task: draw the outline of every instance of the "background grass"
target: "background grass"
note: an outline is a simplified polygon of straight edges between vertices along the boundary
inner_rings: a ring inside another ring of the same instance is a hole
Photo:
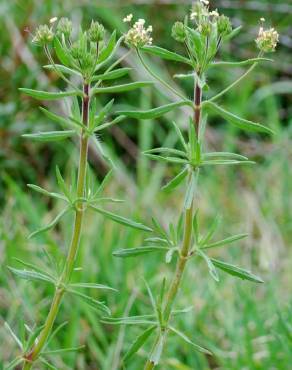
[[[291,246],[291,171],[291,56],[291,4],[283,1],[226,1],[211,2],[231,17],[235,25],[243,24],[243,32],[220,53],[224,60],[238,60],[256,55],[254,40],[258,27],[258,18],[263,17],[280,31],[281,39],[274,63],[260,66],[245,83],[225,97],[224,106],[241,116],[264,123],[277,132],[273,138],[244,134],[216,118],[211,116],[207,132],[207,143],[210,150],[235,150],[257,161],[258,165],[250,168],[221,168],[205,171],[200,181],[200,222],[202,230],[206,230],[217,213],[222,216],[221,226],[216,236],[220,238],[233,233],[248,232],[249,238],[228,248],[214,251],[212,255],[249,268],[262,276],[266,283],[258,286],[220,274],[220,283],[212,281],[204,264],[197,260],[190,262],[177,303],[178,309],[193,305],[193,310],[178,319],[177,327],[212,350],[215,355],[211,358],[195,352],[183,342],[170,336],[161,369],[266,369],[290,369],[292,362]],[[17,331],[22,318],[30,325],[42,322],[46,315],[52,294],[51,288],[16,280],[7,269],[7,265],[17,265],[13,256],[46,266],[49,262],[44,250],[58,260],[63,258],[71,232],[72,216],[68,216],[54,231],[28,242],[27,236],[31,231],[50,220],[62,206],[27,190],[26,183],[35,183],[50,189],[56,190],[54,170],[57,163],[66,175],[68,181],[78,155],[76,143],[44,145],[26,142],[20,134],[54,127],[38,110],[39,103],[19,94],[17,87],[48,89],[60,83],[54,73],[45,72],[40,66],[46,63],[41,50],[31,45],[28,29],[33,30],[37,24],[46,22],[53,16],[68,16],[85,25],[92,18],[102,21],[110,29],[125,30],[121,19],[128,13],[145,18],[153,25],[155,43],[170,48],[181,48],[170,37],[171,24],[183,17],[190,3],[182,1],[41,1],[25,0],[9,2],[2,0],[0,4],[1,39],[0,46],[0,203],[1,207],[0,224],[0,368],[17,354],[17,348],[3,327],[4,319]],[[154,145],[178,145],[170,121],[174,118],[184,129],[187,112],[182,110],[154,122],[129,121],[104,133],[100,139],[116,165],[115,175],[106,193],[126,199],[125,203],[115,207],[120,213],[149,223],[153,214],[165,225],[177,220],[183,197],[183,189],[167,197],[159,191],[162,184],[176,172],[176,168],[150,162],[140,153]],[[88,213],[78,264],[84,268],[73,276],[75,280],[108,284],[118,289],[118,293],[92,295],[107,302],[115,315],[150,313],[150,304],[142,278],[146,278],[154,290],[158,290],[164,275],[169,279],[173,266],[165,265],[163,256],[124,261],[112,258],[114,249],[140,246],[144,235]],[[85,352],[50,359],[58,369],[92,369],[111,370],[120,369],[120,359],[141,328],[135,327],[112,327],[100,324],[98,315],[84,304],[68,297],[64,302],[57,323],[70,322],[52,343],[52,349],[86,344]],[[157,85],[157,89],[149,89],[119,97],[115,103],[146,109],[175,99]],[[209,77],[210,95],[236,78],[242,70],[215,71]],[[94,147],[90,149],[90,161],[93,177],[98,183],[109,168],[100,157]],[[156,59],[148,59],[154,69],[168,81],[174,73],[185,72],[178,64],[166,64]],[[136,60],[131,58],[124,63],[133,67],[132,79],[149,78]],[[132,370],[142,369],[147,347],[125,368]],[[191,86],[184,82],[182,86],[192,96]],[[61,112],[63,107],[54,104],[54,109]]]

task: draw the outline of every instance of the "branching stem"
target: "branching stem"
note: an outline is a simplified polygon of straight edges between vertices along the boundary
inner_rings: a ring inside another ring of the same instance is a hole
[[[192,238],[193,230],[192,226],[193,222],[194,210],[193,201],[189,209],[185,209],[184,220],[184,235],[182,243],[180,250],[179,257],[177,261],[175,274],[172,281],[166,296],[164,304],[163,315],[165,325],[166,329],[168,325],[171,318],[173,307],[182,281],[183,275],[188,259],[190,250],[192,243]],[[199,133],[201,118],[202,91],[197,81],[196,80],[194,91],[194,100],[195,110],[193,122],[195,126],[196,130],[197,138]],[[151,351],[148,359],[145,365],[144,370],[152,370],[156,365],[152,359],[152,355],[157,352],[157,347],[160,343],[160,337],[161,333],[160,332],[155,340],[154,345]],[[194,169],[191,169],[190,174],[189,181],[191,181],[191,172]]]
[[[76,205],[75,215],[75,219],[72,238],[67,257],[66,262],[53,298],[49,313],[46,320],[44,327],[38,339],[33,346],[24,357],[26,361],[24,362],[23,370],[29,370],[32,368],[34,361],[36,361],[40,355],[42,350],[46,344],[59,310],[65,290],[66,284],[70,281],[77,253],[79,248],[81,232],[84,214],[84,210],[83,203],[81,203]],[[84,195],[86,176],[88,148],[88,138],[84,129],[80,138],[80,150],[78,174],[77,187],[77,197],[81,199]],[[83,89],[84,95],[82,105],[82,119],[84,126],[88,127],[89,107],[90,102],[89,93],[90,87],[85,82]]]

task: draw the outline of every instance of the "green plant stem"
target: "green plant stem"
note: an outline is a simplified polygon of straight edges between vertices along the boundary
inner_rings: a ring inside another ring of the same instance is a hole
[[[208,100],[208,101],[212,102],[218,99],[228,92],[230,90],[237,85],[245,78],[251,73],[258,64],[258,62],[253,63],[250,68],[242,75],[235,81],[219,93]],[[263,56],[263,54],[264,53],[260,52],[257,58],[259,58]]]
[[[155,73],[153,72],[145,62],[138,48],[137,50],[137,55],[145,69],[147,70],[149,74],[155,78],[157,80],[169,90],[173,92],[174,94],[178,96],[184,100],[187,100],[185,96],[179,92],[174,88],[167,83]]]
[[[185,269],[188,259],[190,250],[192,243],[192,235],[193,231],[192,224],[194,212],[193,201],[190,208],[185,210],[184,229],[184,236],[176,266],[176,271],[166,296],[163,313],[164,325],[167,330],[168,325],[171,318],[172,311],[182,280]],[[193,120],[196,130],[197,138],[199,133],[201,118],[201,113],[202,91],[197,82],[196,82],[194,90],[194,99],[195,111]],[[155,341],[149,357],[145,365],[144,370],[149,370],[153,369],[156,365],[152,359],[152,355],[156,352],[160,337],[162,333],[159,333]],[[191,176],[189,176],[189,181],[191,180]],[[191,168],[190,175],[193,170]]]
[[[67,257],[66,262],[57,287],[56,288],[52,303],[43,329],[39,337],[37,342],[31,350],[24,356],[25,362],[22,370],[29,370],[33,367],[33,362],[38,358],[47,341],[50,334],[59,310],[63,296],[66,290],[66,285],[70,280],[79,246],[84,213],[83,203],[77,203],[75,210],[75,218],[72,238]],[[84,195],[86,176],[88,148],[88,137],[83,129],[80,140],[80,149],[79,164],[77,186],[77,197],[81,199]],[[83,123],[86,127],[88,126],[89,106],[90,103],[89,98],[89,85],[84,83],[84,94],[82,106],[82,119]]]

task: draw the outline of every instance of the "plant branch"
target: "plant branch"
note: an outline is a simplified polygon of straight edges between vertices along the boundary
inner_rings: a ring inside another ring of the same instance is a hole
[[[253,63],[250,68],[241,76],[235,81],[219,93],[213,97],[208,100],[212,102],[218,99],[224,95],[230,90],[237,85],[246,77],[251,73],[258,64],[258,62]],[[262,57],[263,53],[259,53],[258,58]]]
[[[193,200],[189,209],[185,209],[184,228],[184,235],[176,266],[176,271],[168,291],[166,297],[163,307],[163,318],[166,331],[170,321],[174,304],[181,284],[186,265],[188,260],[190,249],[192,245],[192,237],[193,231],[192,224],[194,212]],[[201,118],[201,113],[202,91],[197,81],[196,80],[194,91],[194,102],[195,108],[194,119],[193,119],[196,130],[197,138],[199,133]],[[143,370],[152,370],[157,364],[152,359],[152,355],[157,352],[157,347],[160,343],[161,333],[159,333],[155,341],[148,359]],[[191,179],[193,169],[191,167],[190,172],[189,181],[190,183]]]
[[[169,90],[173,92],[176,96],[178,96],[184,100],[186,100],[186,97],[171,86],[166,82],[150,69],[150,68],[145,62],[138,48],[137,50],[136,48],[137,54],[142,64],[149,74],[157,80],[164,86]]]
[[[28,352],[24,357],[25,361],[23,368],[23,370],[30,370],[32,367],[34,362],[39,356],[47,341],[53,326],[60,307],[63,296],[66,290],[66,285],[70,280],[79,246],[83,219],[84,215],[84,206],[82,202],[76,203],[75,212],[75,219],[72,238],[67,257],[66,262],[53,298],[52,304],[43,329],[36,343]],[[80,141],[80,151],[78,175],[77,186],[77,197],[81,199],[84,195],[86,176],[88,148],[88,137],[86,134],[85,130],[82,130]],[[89,97],[89,85],[85,83],[83,89],[84,95],[82,105],[82,119],[84,126],[88,127],[89,105],[90,104]]]

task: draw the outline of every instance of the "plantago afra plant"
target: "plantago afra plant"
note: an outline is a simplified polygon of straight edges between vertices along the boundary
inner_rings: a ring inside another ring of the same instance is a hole
[[[273,132],[267,127],[240,117],[230,112],[217,103],[224,95],[239,84],[259,63],[269,61],[263,54],[274,51],[278,41],[278,34],[274,29],[264,30],[262,22],[256,42],[260,54],[252,59],[237,62],[217,61],[217,55],[221,45],[237,35],[241,27],[233,29],[229,18],[209,9],[209,1],[201,0],[193,5],[190,16],[182,22],[176,22],[172,29],[172,37],[185,46],[185,56],[180,54],[152,45],[151,27],[145,28],[145,20],[138,20],[128,32],[125,40],[136,52],[141,62],[146,69],[164,88],[169,90],[180,99],[176,102],[145,111],[123,111],[118,114],[137,119],[155,119],[181,106],[189,106],[193,114],[184,120],[188,123],[188,137],[184,136],[179,125],[173,121],[173,127],[177,134],[181,148],[177,149],[162,147],[149,150],[144,154],[154,160],[174,164],[180,167],[179,173],[162,188],[166,192],[174,190],[185,182],[185,196],[181,214],[176,227],[172,224],[165,230],[157,220],[153,220],[155,236],[145,240],[145,244],[139,248],[117,250],[114,255],[118,257],[133,257],[153,253],[165,253],[167,263],[176,258],[176,267],[170,282],[163,281],[161,291],[157,299],[146,282],[147,289],[153,308],[153,314],[130,317],[105,319],[106,322],[114,324],[143,324],[147,329],[137,338],[125,356],[124,361],[129,360],[142,346],[150,336],[155,336],[152,347],[145,365],[145,370],[150,370],[158,365],[167,340],[168,333],[172,332],[195,349],[205,354],[212,353],[193,341],[175,327],[175,317],[187,310],[176,310],[175,304],[181,285],[184,272],[188,264],[195,263],[197,259],[203,259],[212,278],[218,281],[219,277],[217,269],[241,279],[256,283],[263,283],[262,279],[249,271],[218,259],[212,258],[208,255],[209,249],[226,246],[243,238],[247,234],[229,235],[224,240],[212,240],[217,224],[217,218],[206,233],[202,235],[199,225],[198,183],[199,175],[206,167],[226,165],[249,165],[254,163],[241,154],[226,152],[207,152],[204,140],[208,112],[215,114],[241,130],[269,134]],[[176,78],[189,79],[193,81],[194,99],[190,100],[182,93],[167,83],[151,69],[145,60],[144,53],[171,61],[184,64],[190,72],[184,75],[175,75]],[[217,69],[221,71],[228,67],[232,68],[249,66],[246,72],[229,86],[211,98],[204,100],[204,93],[207,89],[207,78],[209,69]],[[131,15],[124,20],[131,22]]]
[[[74,30],[69,19],[63,18],[56,24],[57,19],[53,18],[49,25],[40,25],[36,31],[32,42],[42,47],[49,61],[45,68],[53,71],[68,85],[65,91],[40,91],[24,88],[20,89],[22,93],[39,100],[56,100],[68,98],[69,111],[67,116],[62,116],[42,107],[41,109],[48,118],[60,126],[60,131],[41,132],[24,135],[26,140],[45,142],[73,139],[79,139],[79,162],[77,166],[77,181],[67,184],[58,168],[55,173],[60,192],[52,192],[35,185],[28,185],[31,189],[64,203],[64,208],[49,224],[31,233],[30,239],[55,227],[65,214],[71,213],[74,218],[72,237],[60,271],[48,269],[44,270],[37,266],[24,261],[18,260],[23,269],[10,267],[11,272],[20,278],[53,285],[55,288],[48,314],[44,323],[40,323],[31,328],[25,325],[27,332],[19,339],[7,323],[6,326],[19,346],[21,353],[6,369],[12,369],[23,363],[23,369],[39,368],[41,362],[45,367],[54,368],[50,362],[50,356],[79,350],[82,348],[51,348],[51,339],[63,328],[64,323],[55,328],[54,323],[64,297],[68,295],[81,299],[103,314],[110,314],[110,309],[103,303],[85,293],[89,289],[113,289],[101,284],[84,282],[72,283],[71,278],[74,270],[86,211],[91,211],[120,224],[144,231],[152,231],[142,224],[116,214],[106,209],[106,204],[120,201],[103,196],[103,191],[110,178],[111,172],[107,174],[100,186],[94,188],[88,178],[88,149],[90,141],[97,145],[101,155],[104,155],[101,146],[96,137],[101,131],[122,121],[126,116],[118,115],[112,120],[108,119],[113,110],[114,98],[102,107],[98,97],[104,94],[119,94],[151,85],[153,83],[145,81],[122,84],[114,83],[117,79],[126,76],[129,72],[130,68],[118,68],[124,56],[114,61],[115,54],[124,37],[117,39],[115,30],[108,38],[104,26],[93,20],[88,30]],[[58,62],[54,61],[56,56]]]

